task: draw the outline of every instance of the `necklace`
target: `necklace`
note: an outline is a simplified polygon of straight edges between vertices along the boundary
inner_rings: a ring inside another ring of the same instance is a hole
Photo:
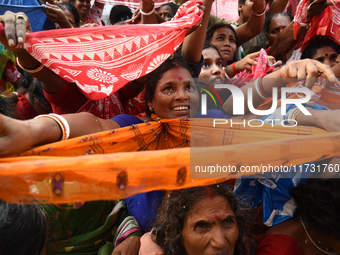
[[[302,219],[302,217],[298,217],[300,218],[300,221],[309,239],[316,248],[322,252],[326,254],[332,255],[336,255],[339,254],[333,251],[331,252],[324,250],[317,245],[313,240],[309,234],[305,225]]]

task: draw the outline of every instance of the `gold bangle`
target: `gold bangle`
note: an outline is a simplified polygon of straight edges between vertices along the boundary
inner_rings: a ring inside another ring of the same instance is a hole
[[[34,118],[35,119],[37,119],[43,117],[47,117],[53,119],[55,121],[56,121],[60,128],[62,132],[62,136],[61,141],[64,140],[66,140],[66,135],[65,128],[62,122],[56,117],[52,115],[44,114],[43,115],[39,115]]]
[[[296,108],[292,114],[291,119],[290,124],[293,125],[296,123],[297,123],[296,119],[298,114],[302,111],[298,108]],[[293,123],[294,120],[294,124]]]
[[[151,11],[147,12],[142,11],[141,5],[140,8],[140,13],[147,16],[153,14],[155,11],[155,5],[153,1],[153,7]]]
[[[18,57],[17,56],[16,61],[17,65],[23,70],[29,73],[36,73],[40,71],[44,68],[44,66],[42,63],[38,68],[31,70],[27,69],[23,67],[19,61]]]
[[[258,17],[264,15],[266,12],[266,7],[265,5],[264,11],[260,13],[256,13],[253,8],[255,6],[253,5],[251,10],[252,10],[253,15],[257,16]]]

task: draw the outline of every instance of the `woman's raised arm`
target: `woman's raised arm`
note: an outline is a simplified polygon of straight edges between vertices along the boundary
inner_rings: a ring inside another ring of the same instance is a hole
[[[22,121],[10,118],[0,114],[0,156],[7,156],[22,152],[33,146],[36,146],[59,141],[63,138],[69,129],[69,138],[71,138],[79,136],[118,128],[120,127],[118,123],[112,120],[107,120],[99,118],[89,113],[78,113],[72,114],[62,115],[61,119],[57,114],[55,118],[51,118],[55,115],[45,115],[36,119]],[[60,124],[63,124],[62,119],[66,121],[69,128],[65,127],[61,128]],[[56,120],[58,118],[60,125]]]
[[[252,13],[249,18],[247,22],[241,25],[236,28],[235,29],[237,37],[237,46],[239,46],[248,41],[259,34],[262,30],[265,20],[265,16],[266,4],[265,0],[254,0],[251,2],[254,2],[252,6]]]
[[[0,32],[0,42],[9,50],[13,51],[17,57],[20,67],[42,82],[45,90],[50,93],[56,93],[61,90],[66,81],[49,69],[43,66],[40,62],[35,59],[24,49],[22,47],[26,39],[26,32],[31,32],[31,28],[27,16],[23,13],[15,13],[8,11],[4,15],[0,15],[0,20],[5,30]]]
[[[190,34],[186,36],[183,42],[182,50],[181,54],[183,59],[189,62],[195,63],[199,63],[200,62],[207,29],[213,0],[203,0],[204,12],[204,16],[200,26],[194,31]]]
[[[326,77],[332,82],[336,82],[337,80],[335,77],[334,73],[330,67],[315,60],[305,59],[304,60],[294,61],[290,62],[287,66],[284,66],[278,70],[271,73],[263,77],[261,85],[258,80],[256,83],[256,80],[247,84],[240,88],[244,96],[244,104],[245,114],[250,113],[247,105],[248,99],[247,92],[249,87],[253,88],[252,89],[252,97],[253,107],[256,109],[260,104],[264,102],[264,97],[258,94],[263,90],[268,94],[271,94],[274,87],[279,88],[283,87],[289,82],[291,78],[295,78],[299,80],[306,79],[305,87],[311,88],[313,85],[316,77],[321,73]],[[223,111],[231,116],[233,113],[233,98],[234,97],[230,96],[223,106]]]

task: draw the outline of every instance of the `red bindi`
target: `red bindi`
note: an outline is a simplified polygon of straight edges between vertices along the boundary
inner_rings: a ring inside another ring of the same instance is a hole
[[[181,77],[176,78],[180,81],[182,81],[184,79]]]
[[[220,218],[216,215],[215,214],[215,218],[218,222]]]
[[[326,52],[325,56],[327,57],[328,55]]]

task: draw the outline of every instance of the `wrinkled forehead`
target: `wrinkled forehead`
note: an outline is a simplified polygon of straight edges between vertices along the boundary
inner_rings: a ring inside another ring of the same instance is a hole
[[[191,209],[187,214],[188,223],[193,222],[199,220],[209,220],[213,221],[217,219],[223,219],[229,216],[235,217],[235,214],[232,209],[228,200],[224,197],[220,195],[214,196],[208,196],[207,194],[207,196],[194,204]]]

